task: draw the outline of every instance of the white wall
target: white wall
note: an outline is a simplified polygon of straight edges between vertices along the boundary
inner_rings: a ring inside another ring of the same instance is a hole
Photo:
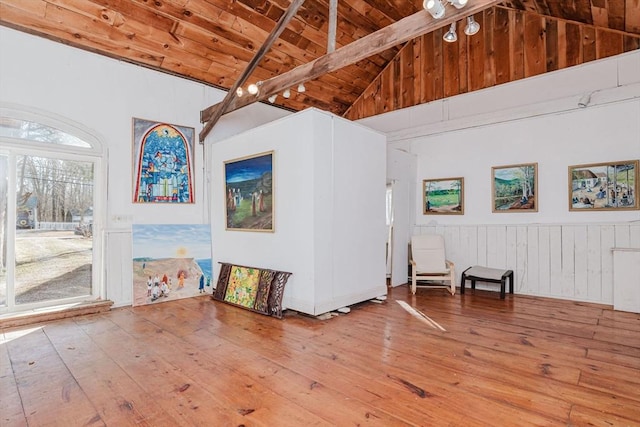
[[[211,168],[213,186],[211,199],[212,213],[213,268],[216,281],[218,271],[217,262],[223,262],[290,272],[294,273],[285,287],[285,298],[313,302],[314,298],[314,288],[310,286],[294,286],[298,283],[313,283],[315,273],[314,268],[313,228],[315,211],[313,195],[314,153],[312,144],[299,142],[302,134],[312,130],[327,141],[331,140],[331,127],[319,127],[311,115],[299,115],[295,123],[288,121],[278,120],[214,144],[211,148],[212,163]],[[274,215],[273,222],[274,232],[226,231],[224,162],[267,151],[274,151],[273,159]],[[309,306],[302,309],[313,309]]]
[[[212,232],[214,262],[224,262],[293,272],[286,286],[283,303],[286,307],[310,314],[318,314],[386,293],[384,256],[385,234],[384,205],[385,183],[385,139],[382,135],[318,110],[310,109],[259,127],[214,144],[211,148],[212,187]],[[224,161],[274,150],[273,178],[274,186],[274,233],[225,230]]]
[[[381,134],[347,120],[332,116],[334,136],[332,151],[333,174],[331,191],[333,200],[332,223],[332,241],[330,251],[333,258],[333,273],[331,295],[327,294],[322,282],[317,283],[317,314],[387,294],[385,257],[386,235],[385,206],[386,184],[386,138]],[[316,145],[326,144],[324,140],[316,138]]]
[[[104,224],[103,231],[114,235],[106,237],[105,263],[107,278],[105,294],[118,305],[131,304],[131,260],[129,251],[121,251],[130,246],[131,223],[208,223],[208,192],[204,180],[203,146],[196,141],[194,149],[195,192],[196,202],[188,206],[132,204],[132,117],[193,127],[197,136],[202,127],[199,122],[201,110],[223,99],[225,92],[198,83],[84,51],[0,26],[0,102],[5,107],[12,107],[45,115],[63,123],[69,123],[96,137],[104,147],[106,170],[105,212],[94,212],[97,222]],[[214,141],[291,113],[263,104],[255,104],[240,111],[223,117],[206,142]]]
[[[414,234],[438,231],[446,237],[448,256],[457,262],[458,273],[475,263],[516,270],[517,292],[611,304],[613,279],[611,246],[640,247],[637,228],[640,221],[640,211],[569,212],[568,207],[568,166],[605,161],[640,159],[640,50],[631,53],[432,103],[361,120],[363,124],[387,133],[391,147],[405,150],[417,156],[412,208],[415,214]],[[491,213],[491,167],[496,166],[538,162],[538,212],[520,213]],[[456,177],[465,177],[465,215],[422,215],[422,179]],[[591,94],[587,108],[578,108],[578,101],[586,94]]]
[[[552,114],[418,138],[412,141],[412,152],[418,156],[416,198],[421,197],[421,179],[427,179],[463,176],[465,180],[465,214],[447,217],[422,214],[420,203],[416,207],[416,225],[427,224],[432,221],[451,224],[489,224],[550,223],[609,221],[630,221],[640,219],[639,211],[621,211],[581,212],[569,211],[568,166],[606,161],[640,159],[640,98],[556,114]],[[515,164],[538,163],[538,212],[515,213],[511,212],[493,213],[491,203],[491,167]]]

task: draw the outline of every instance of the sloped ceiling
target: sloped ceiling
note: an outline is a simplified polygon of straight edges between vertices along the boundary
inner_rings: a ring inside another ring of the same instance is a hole
[[[294,87],[290,99],[278,97],[276,104],[295,111],[314,106],[353,119],[361,118],[567,67],[640,48],[640,0],[509,0],[475,15],[482,31],[473,36],[463,35],[464,22],[458,22],[458,42],[442,42],[443,28],[306,83],[306,93],[297,93]],[[290,4],[288,0],[0,0],[0,24],[91,51],[227,89],[233,85]],[[248,83],[269,79],[326,54],[329,10],[329,0],[307,0],[250,77]],[[341,47],[422,10],[422,0],[338,0],[336,46]]]

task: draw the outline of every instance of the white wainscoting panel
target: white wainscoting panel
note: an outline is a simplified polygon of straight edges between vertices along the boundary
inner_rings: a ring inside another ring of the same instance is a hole
[[[640,313],[640,249],[626,248],[612,248],[613,255],[614,271],[614,309],[632,312],[636,313]]]
[[[104,261],[105,271],[104,278],[106,286],[106,298],[114,302],[114,306],[123,306],[132,304],[132,285],[133,271],[132,248],[132,234],[131,230],[107,230],[105,233],[105,263]]]
[[[495,268],[510,269],[514,271],[514,293],[608,304],[613,304],[613,283],[614,275],[612,247],[640,248],[640,222],[609,224],[558,224],[504,225],[420,225],[414,227],[414,234],[436,233],[445,236],[447,258],[455,263],[458,280],[465,269],[475,264]],[[477,286],[485,289],[498,290],[497,286],[488,283]]]

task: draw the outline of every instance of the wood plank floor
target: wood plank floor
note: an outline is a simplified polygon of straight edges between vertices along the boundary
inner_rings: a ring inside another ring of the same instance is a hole
[[[610,310],[607,306],[512,295],[501,301],[495,293],[478,291],[452,297],[443,290],[421,290],[413,297],[405,286],[392,289],[384,303],[366,302],[353,307],[350,313],[323,321],[288,311],[282,321],[216,302],[205,296],[140,307],[114,309],[107,313],[89,315],[0,331],[0,426],[336,426],[359,425],[386,426],[640,426],[640,315]],[[405,301],[447,330],[442,332],[408,313],[397,301]]]

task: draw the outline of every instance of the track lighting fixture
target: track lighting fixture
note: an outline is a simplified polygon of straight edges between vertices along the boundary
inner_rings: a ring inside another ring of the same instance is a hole
[[[457,41],[456,24],[456,22],[453,22],[450,27],[448,31],[444,34],[443,39],[445,41],[451,43]]]
[[[468,0],[423,0],[423,8],[429,12],[434,19],[440,19],[444,17],[446,12],[445,7],[450,4],[457,9],[461,9],[467,5]],[[478,32],[480,27],[478,23],[471,17],[467,17],[467,25],[465,28],[465,34],[472,35]],[[457,36],[454,29],[450,29],[444,36],[444,41],[453,42],[457,40]]]
[[[468,0],[423,0],[423,8],[429,12],[434,19],[442,19],[445,15],[445,6],[449,4],[458,9],[461,9],[467,5]],[[467,23],[464,29],[465,34],[470,36],[475,34],[480,30],[480,26],[478,22],[477,23],[472,15],[467,18]],[[451,25],[448,31],[443,36],[444,41],[449,42],[453,42],[457,41],[456,24],[454,21]]]
[[[460,9],[466,6],[468,0],[449,0],[449,1],[455,8]]]
[[[257,85],[252,83],[248,87],[248,92],[252,95],[256,95],[259,91],[259,89]]]
[[[423,4],[423,8],[431,14],[434,19],[439,19],[444,17],[445,11],[445,7],[441,0],[424,0]]]
[[[236,95],[239,97],[242,97],[244,93],[243,89],[241,88],[243,87],[238,87],[236,91]]]
[[[477,33],[480,29],[480,24],[476,21],[475,20],[473,16],[469,16],[468,18],[467,16],[467,23],[465,27],[464,32],[466,35],[471,36]]]
[[[287,99],[290,98],[291,92],[290,94],[290,89],[285,89],[285,90],[282,95],[283,97]]]
[[[304,83],[300,83],[298,86],[297,91],[300,93],[304,93],[306,91],[306,87],[305,87]]]
[[[276,100],[277,98],[277,94],[273,94],[275,95],[271,95],[268,99],[269,102],[273,104]]]

